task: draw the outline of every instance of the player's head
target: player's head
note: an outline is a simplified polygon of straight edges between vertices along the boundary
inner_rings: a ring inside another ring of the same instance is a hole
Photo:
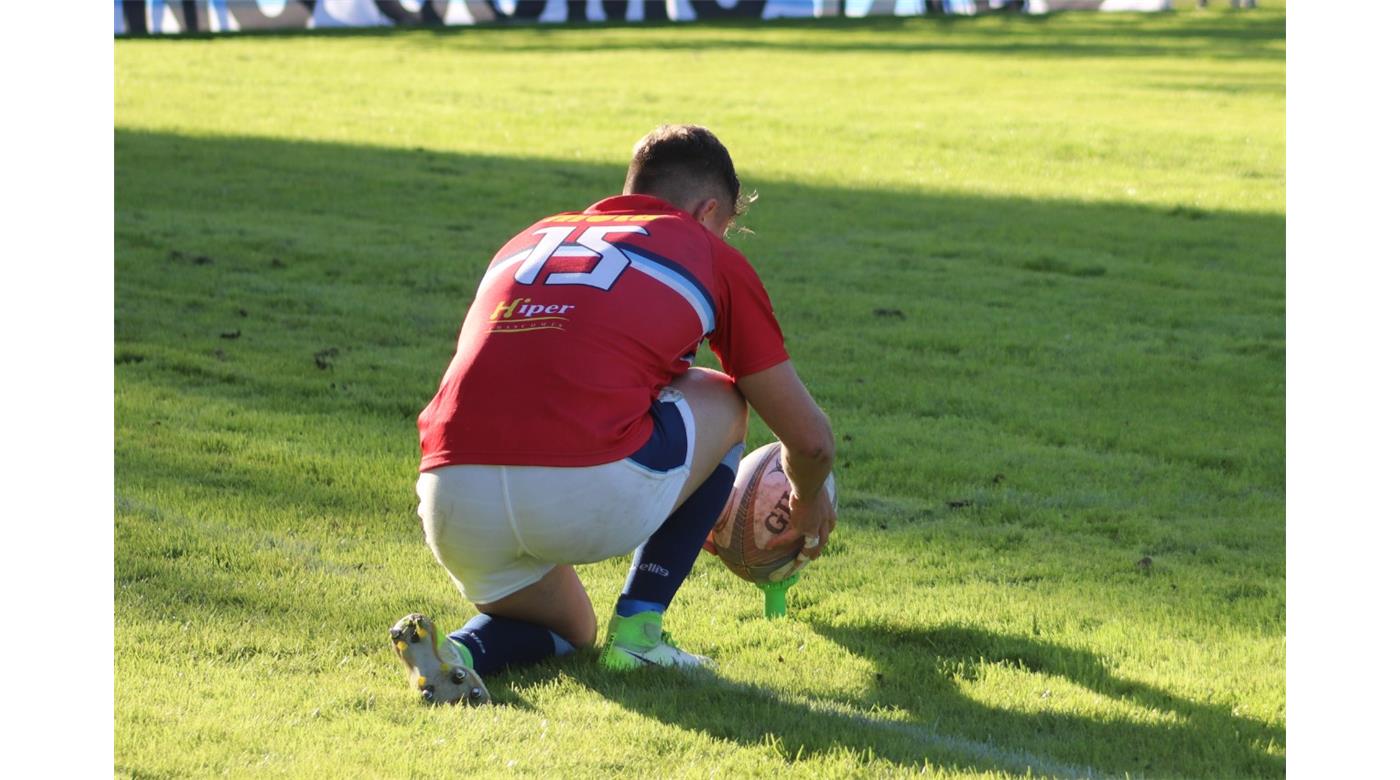
[[[645,194],[659,197],[688,212],[713,232],[722,237],[735,216],[742,212],[747,200],[740,197],[740,182],[727,149],[711,131],[699,125],[660,125],[636,143],[622,194]]]

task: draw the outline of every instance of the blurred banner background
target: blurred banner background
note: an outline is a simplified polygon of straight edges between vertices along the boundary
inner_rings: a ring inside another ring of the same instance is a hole
[[[844,16],[1015,13],[1046,13],[1059,10],[1155,11],[1171,9],[1171,0],[114,0],[114,34],[129,35],[307,29],[348,27],[469,25],[499,23],[551,23],[625,21],[687,21],[723,18],[763,19]]]

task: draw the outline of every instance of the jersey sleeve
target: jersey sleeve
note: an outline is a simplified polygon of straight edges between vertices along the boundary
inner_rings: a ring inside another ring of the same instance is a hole
[[[715,328],[710,337],[710,344],[726,374],[738,379],[785,362],[789,357],[784,345],[784,338],[768,294],[756,272],[743,255],[717,238],[713,243],[716,280],[721,299],[718,303]]]

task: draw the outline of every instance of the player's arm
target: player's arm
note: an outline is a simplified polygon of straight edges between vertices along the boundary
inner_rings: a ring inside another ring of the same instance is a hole
[[[805,550],[806,557],[815,558],[819,554],[836,522],[835,511],[823,486],[832,468],[835,451],[834,439],[829,421],[798,376],[790,360],[741,378],[737,382],[739,390],[783,445],[783,467],[793,487],[790,503],[792,521],[790,527],[772,540],[770,546],[786,545],[804,537],[818,537],[818,544]]]

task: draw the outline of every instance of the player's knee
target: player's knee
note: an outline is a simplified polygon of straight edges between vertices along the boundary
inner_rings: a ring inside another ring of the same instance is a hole
[[[595,643],[597,634],[597,627],[595,618],[590,614],[586,619],[581,617],[569,626],[567,630],[560,635],[576,648],[583,648],[590,647]]]
[[[699,386],[719,392],[730,391],[738,394],[734,381],[727,375],[719,371],[702,367],[691,367],[680,377],[676,381],[676,385],[685,390],[687,386],[694,387]]]
[[[742,396],[738,396],[738,406],[731,432],[731,441],[735,443],[742,443],[746,440],[748,424],[748,405]]]
[[[733,378],[719,371],[700,367],[695,367],[688,370],[683,380],[692,385],[699,385],[703,391],[724,399],[728,402],[740,408],[745,406],[742,394],[738,390],[737,384]]]

